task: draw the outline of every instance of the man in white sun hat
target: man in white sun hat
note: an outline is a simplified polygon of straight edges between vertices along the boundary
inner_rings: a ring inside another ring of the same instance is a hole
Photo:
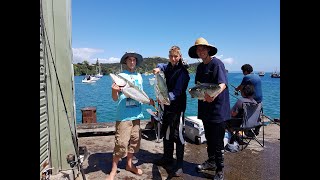
[[[221,88],[219,93],[215,96],[211,98],[207,93],[204,100],[198,100],[198,119],[202,119],[205,131],[205,135],[207,142],[207,146],[208,160],[201,164],[196,167],[197,171],[208,170],[215,170],[216,172],[214,178],[216,180],[222,180],[224,177],[223,173],[224,163],[224,159],[223,155],[224,151],[224,142],[225,128],[226,126],[225,121],[230,119],[230,102],[228,89],[228,85],[227,72],[224,65],[222,61],[214,56],[217,52],[217,48],[207,42],[207,40],[201,37],[196,40],[194,45],[190,47],[188,53],[191,58],[201,58],[202,61],[197,67],[195,78],[195,83],[199,82],[202,83],[211,83],[218,84]]]

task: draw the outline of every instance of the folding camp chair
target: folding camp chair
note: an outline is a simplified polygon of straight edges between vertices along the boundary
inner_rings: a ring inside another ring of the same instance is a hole
[[[236,139],[236,136],[238,136],[238,132],[240,132],[242,140],[245,142],[242,146],[241,150],[242,150],[248,146],[252,139],[256,141],[261,147],[264,147],[264,123],[262,117],[261,119],[262,111],[262,105],[261,103],[255,104],[257,103],[248,102],[244,102],[242,105],[243,111],[243,115],[241,119],[242,121],[240,126],[229,126],[230,130],[231,128],[235,133],[232,132],[232,139]],[[257,137],[255,131],[256,128],[260,128],[262,125],[262,144],[261,141]],[[253,135],[250,137],[244,135],[246,134],[250,134],[244,132],[249,132]]]

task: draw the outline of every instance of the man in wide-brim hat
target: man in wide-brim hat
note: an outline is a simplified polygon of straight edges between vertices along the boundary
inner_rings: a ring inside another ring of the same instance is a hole
[[[205,47],[209,48],[209,53],[208,51],[209,56],[214,56],[217,52],[217,48],[207,42],[207,40],[201,37],[199,38],[198,38],[193,46],[189,48],[189,49],[188,53],[191,58],[199,58],[199,57],[196,52],[197,46],[201,45],[203,46],[207,46]]]
[[[124,94],[123,88],[129,88],[127,87],[122,87],[118,86],[114,81],[111,87],[112,91],[112,99],[117,103],[115,119],[116,123],[115,128],[115,143],[113,153],[112,164],[112,168],[106,180],[113,180],[117,174],[118,164],[119,160],[125,157],[127,158],[126,166],[125,169],[137,175],[142,175],[143,172],[141,168],[136,167],[133,163],[133,158],[134,154],[140,150],[141,133],[140,124],[140,120],[145,118],[142,111],[142,103],[129,97]],[[136,67],[143,61],[143,57],[139,54],[134,52],[126,52],[122,57],[120,61],[121,64],[126,64],[126,68],[121,72],[118,75],[130,82],[135,86],[143,91],[143,80],[141,74],[135,71]],[[150,98],[149,104],[154,106],[154,101]]]
[[[126,58],[130,56],[135,57],[136,59],[136,66],[139,66],[143,60],[143,57],[139,54],[132,51],[128,52],[126,52],[122,57],[120,61],[121,64],[126,64]]]
[[[218,84],[221,87],[217,95],[210,97],[206,92],[205,95],[204,100],[198,100],[198,113],[197,117],[202,120],[204,127],[205,131],[205,135],[207,142],[207,146],[208,160],[201,164],[197,165],[196,169],[199,171],[206,170],[215,170],[216,172],[214,178],[216,180],[220,180],[224,178],[223,172],[224,164],[224,160],[223,156],[224,146],[225,122],[226,120],[230,119],[230,104],[229,93],[227,85],[228,84],[227,73],[223,62],[219,59],[214,56],[217,52],[217,48],[207,42],[207,40],[201,37],[196,40],[194,45],[190,47],[188,53],[191,58],[201,58],[202,62],[197,67],[197,69],[194,82]]]

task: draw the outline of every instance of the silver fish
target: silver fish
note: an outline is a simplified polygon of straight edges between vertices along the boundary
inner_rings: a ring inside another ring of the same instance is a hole
[[[211,83],[202,83],[198,82],[194,87],[190,88],[189,88],[188,92],[189,92],[192,98],[196,98],[200,100],[204,100],[204,96],[206,92],[210,97],[216,96],[219,92],[221,88],[219,85]]]
[[[119,86],[123,87],[122,90],[123,93],[127,98],[131,98],[141,103],[148,104],[150,103],[150,100],[147,94],[142,90],[138,87],[133,84],[133,83],[129,81],[125,78],[120,75],[118,75],[110,73],[110,75],[113,81],[114,82]]]
[[[159,74],[161,73],[157,73],[155,76],[155,84],[154,82],[155,93],[157,97],[162,103],[166,105],[170,105],[170,101],[167,87],[166,83],[162,75]]]
[[[123,94],[127,97],[131,98],[141,103],[148,104],[150,103],[150,99],[149,98],[144,91],[143,91],[136,87],[124,86],[126,87],[122,89]]]
[[[127,80],[123,80],[125,79],[119,77],[118,75],[110,73],[110,77],[112,78],[113,82],[115,82],[119,87],[123,87],[127,84]]]

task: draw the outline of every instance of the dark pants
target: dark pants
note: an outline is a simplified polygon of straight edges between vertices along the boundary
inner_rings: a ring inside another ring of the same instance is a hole
[[[230,119],[226,121],[225,121],[227,128],[236,127],[240,127],[240,126],[242,123],[242,118],[234,118]]]
[[[225,122],[219,123],[213,123],[209,121],[203,121],[203,123],[205,131],[205,136],[207,141],[207,145],[208,161],[211,163],[215,163],[217,167],[217,171],[221,171],[223,169],[224,165],[224,156],[223,158],[224,150],[224,141],[223,141],[225,133],[225,126],[226,128]]]
[[[176,148],[177,166],[182,169],[184,150],[184,131],[183,127],[184,121],[184,115],[182,115],[182,120],[181,124],[180,121],[181,113],[177,113],[173,112],[165,111],[163,115],[163,120],[161,130],[161,137],[163,137],[164,153],[164,157],[166,158],[173,159],[174,142],[175,144],[176,142]],[[168,134],[166,133],[171,132]],[[169,131],[168,130],[169,127]]]

